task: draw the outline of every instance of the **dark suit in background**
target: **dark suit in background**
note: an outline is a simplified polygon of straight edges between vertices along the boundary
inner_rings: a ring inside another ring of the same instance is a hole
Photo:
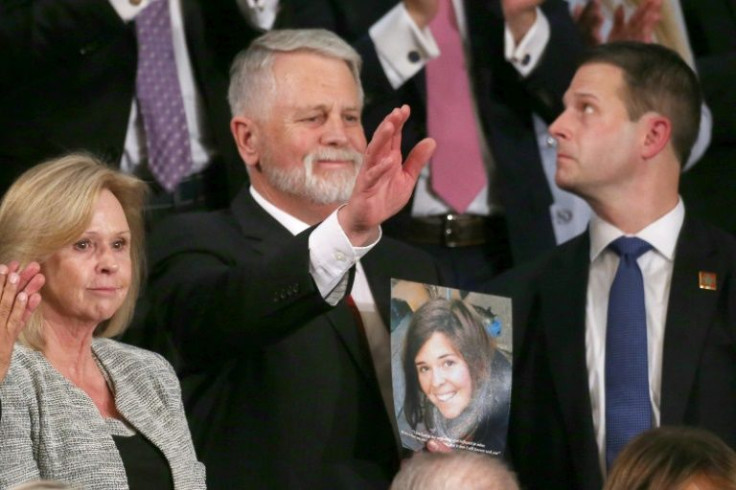
[[[169,328],[183,356],[182,379],[190,422],[198,453],[207,466],[208,488],[386,488],[398,467],[398,450],[372,365],[371,356],[351,311],[342,300],[334,309],[324,301],[308,271],[308,231],[294,237],[260,207],[244,187],[228,211],[179,216],[164,224],[153,234],[149,295],[153,302],[150,319],[160,328]],[[389,325],[390,277],[438,283],[437,271],[430,257],[385,237],[361,261],[384,324]]]
[[[593,425],[586,359],[585,330],[586,295],[590,257],[589,235],[585,233],[532,264],[499,277],[495,291],[513,295],[515,338],[514,382],[508,447],[510,457],[524,487],[530,489],[574,489],[599,490],[603,483]],[[730,235],[687,216],[677,243],[665,328],[661,392],[661,425],[690,425],[710,430],[736,448],[736,412],[730,408],[736,403],[736,240]],[[717,290],[699,289],[698,275],[700,271],[714,272],[717,277]]]
[[[0,8],[0,62],[5,71],[0,87],[0,194],[24,170],[45,159],[72,151],[89,151],[115,164],[121,160],[135,88],[137,64],[137,45],[134,22],[125,23],[107,0],[60,0],[51,2],[50,1],[2,2]],[[229,65],[234,55],[259,33],[245,22],[234,1],[181,0],[182,16],[196,87],[203,100],[208,132],[218,156],[206,172],[205,191],[212,207],[225,207],[247,176],[229,133],[230,113],[226,98]]]
[[[732,211],[736,206],[736,111],[736,91],[732,82],[736,77],[736,3],[732,0],[680,0],[705,99],[713,114],[712,144],[698,165],[682,176],[682,193],[693,214],[714,223],[736,235],[736,216]]]
[[[496,177],[489,184],[498,190],[505,210],[514,262],[519,262],[533,258],[556,244],[550,216],[550,206],[553,202],[541,163],[531,115],[534,111],[550,122],[560,112],[562,95],[574,73],[577,57],[583,48],[577,29],[571,19],[564,1],[552,0],[544,2],[541,7],[550,24],[551,35],[546,51],[536,68],[528,78],[522,78],[517,71],[504,57],[504,20],[499,0],[475,0],[464,2],[471,49],[472,66],[470,72],[485,136],[497,167]],[[397,90],[392,89],[382,70],[367,32],[371,25],[396,4],[396,0],[375,0],[371,2],[326,0],[298,3],[294,20],[298,27],[324,27],[332,30],[353,44],[365,59],[362,77],[366,93],[366,105],[363,118],[367,134],[371,134],[384,115],[394,107],[403,103],[410,104],[412,116],[405,127],[403,144],[405,151],[426,135],[426,84],[423,70]],[[388,222],[385,228],[388,233],[401,238],[405,238],[411,204],[403,212]]]

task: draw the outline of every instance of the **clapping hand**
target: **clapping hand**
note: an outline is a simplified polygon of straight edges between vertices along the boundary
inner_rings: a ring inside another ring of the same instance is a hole
[[[584,7],[580,5],[576,6],[572,14],[575,21],[586,43],[592,47],[606,42],[627,41],[652,42],[654,30],[661,17],[662,0],[643,0],[627,20],[623,5],[619,5],[614,12],[611,30],[607,39],[603,39],[601,31],[603,16],[601,9],[600,0],[589,0]]]
[[[582,35],[585,42],[588,46],[596,46],[602,44],[604,41],[602,36],[601,29],[603,22],[603,15],[601,11],[600,0],[589,0],[584,6],[579,4],[575,6],[572,16],[578,28]]]
[[[23,328],[33,312],[39,305],[42,300],[39,292],[45,281],[44,277],[40,272],[40,265],[33,261],[21,270],[18,262],[12,262],[8,265],[0,264],[0,382],[4,379],[9,367],[14,344]]]
[[[623,6],[619,6],[614,13],[613,25],[608,40],[609,42],[616,41],[629,41],[652,42],[654,29],[661,18],[662,0],[643,0],[627,21],[624,14]]]

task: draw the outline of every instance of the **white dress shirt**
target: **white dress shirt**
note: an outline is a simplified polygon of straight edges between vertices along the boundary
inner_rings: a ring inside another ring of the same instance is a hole
[[[625,233],[594,215],[590,224],[590,263],[586,301],[586,359],[593,420],[602,472],[606,475],[605,448],[605,350],[606,328],[609,291],[619,264],[619,256],[607,248],[610,243]],[[684,220],[684,205],[680,199],[677,205],[665,215],[634,235],[652,244],[653,249],[640,256],[637,261],[642,273],[644,284],[648,347],[648,364],[649,386],[654,428],[659,426],[662,365],[665,323],[677,240]]]

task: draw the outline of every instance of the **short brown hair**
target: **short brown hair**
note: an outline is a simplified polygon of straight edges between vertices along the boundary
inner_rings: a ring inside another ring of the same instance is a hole
[[[89,224],[93,214],[93,207],[101,191],[107,189],[118,199],[124,211],[131,233],[131,261],[133,266],[131,283],[127,296],[118,311],[108,320],[100,324],[94,335],[110,337],[122,333],[132,318],[134,307],[143,277],[144,263],[144,228],[142,212],[146,193],[146,184],[137,178],[123,174],[109,167],[94,157],[84,154],[71,154],[33,167],[22,174],[7,191],[0,206],[0,264],[16,260],[23,266],[32,261],[37,261],[42,264],[55,252],[72,243],[81,235]],[[20,341],[32,348],[41,349],[44,343],[42,309],[38,308],[20,335]]]
[[[602,63],[616,66],[622,70],[625,84],[625,91],[622,95],[630,119],[634,122],[647,112],[654,111],[668,118],[672,126],[672,134],[671,139],[674,150],[682,167],[686,163],[698,134],[701,115],[702,95],[696,74],[688,64],[674,51],[661,45],[627,41],[607,43],[591,49],[583,56],[580,65]]]
[[[626,446],[616,459],[603,490],[676,490],[694,478],[699,477],[721,490],[736,490],[736,453],[718,437],[707,431],[696,428],[680,426],[656,428],[639,435]]]

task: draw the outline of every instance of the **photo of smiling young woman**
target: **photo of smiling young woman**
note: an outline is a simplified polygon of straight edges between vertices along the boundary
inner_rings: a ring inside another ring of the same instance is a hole
[[[451,296],[430,299],[417,308],[406,321],[402,342],[401,362],[403,374],[402,406],[396,415],[403,444],[412,449],[420,449],[428,439],[438,439],[448,446],[498,455],[504,450],[508,420],[511,384],[511,359],[499,349],[495,340],[487,331],[488,319],[481,318],[474,306]]]

